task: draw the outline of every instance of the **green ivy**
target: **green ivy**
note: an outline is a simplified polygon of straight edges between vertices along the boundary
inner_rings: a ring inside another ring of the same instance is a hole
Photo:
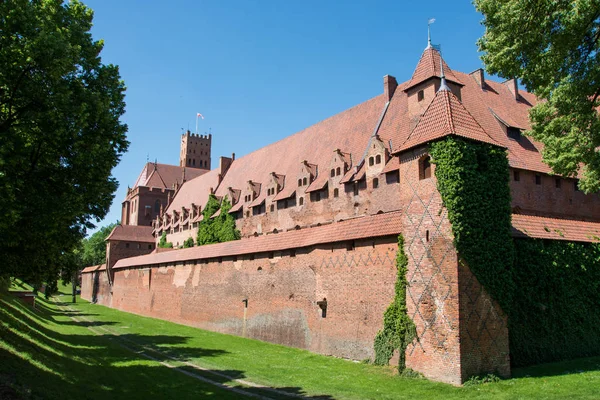
[[[183,243],[183,248],[190,248],[194,246],[194,239],[192,237],[188,237]]]
[[[514,305],[509,314],[509,333],[511,361],[514,366],[523,366],[577,357],[600,355],[600,243],[578,243],[554,240],[526,239],[515,239],[516,256],[513,273],[516,286],[514,294]]]
[[[197,240],[198,245],[227,242],[233,240],[239,240],[241,237],[240,231],[236,228],[234,217],[229,212],[231,208],[231,204],[226,196],[220,204],[217,197],[211,194],[203,211],[203,218],[199,225]],[[218,216],[211,218],[220,208],[221,210]]]
[[[490,145],[450,137],[430,144],[430,152],[435,169],[438,188],[452,225],[455,245],[460,258],[507,314],[511,360],[512,366],[522,366],[570,358],[600,354],[600,244],[530,239],[512,239],[511,234],[511,219],[508,159],[504,150]]]
[[[435,165],[435,175],[443,203],[448,211],[448,218],[452,225],[455,246],[462,262],[466,264],[492,297],[497,301],[506,313],[511,308],[514,283],[512,272],[514,249],[511,234],[511,203],[509,183],[509,169],[506,151],[498,147],[454,137],[448,137],[430,145],[431,162]]]
[[[171,242],[167,242],[167,237],[166,232],[163,231],[163,232],[159,241],[158,247],[161,248],[173,248],[173,243]]]
[[[416,336],[416,329],[414,324],[408,315],[406,303],[406,294],[408,282],[406,276],[408,263],[408,259],[404,250],[404,237],[400,234],[398,238],[398,249],[396,258],[397,276],[395,287],[395,296],[392,302],[384,314],[384,327],[376,336],[374,342],[375,358],[374,363],[378,365],[388,365],[390,359],[392,358],[394,350],[399,349],[399,363],[398,368],[401,373],[406,368],[405,361],[405,351],[409,343],[411,343]]]

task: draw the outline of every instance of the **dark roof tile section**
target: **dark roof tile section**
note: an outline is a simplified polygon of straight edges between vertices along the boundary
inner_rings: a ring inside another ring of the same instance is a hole
[[[228,256],[235,256],[239,255],[306,247],[315,245],[349,240],[396,235],[401,231],[402,222],[402,213],[398,211],[387,213],[362,217],[312,228],[308,228],[283,232],[278,234],[247,238],[235,241],[183,249],[167,253],[155,253],[144,256],[134,257],[119,260],[115,265],[115,269],[164,263],[169,263]]]
[[[90,266],[85,268],[80,272],[83,273],[89,273],[98,271],[102,271],[106,270],[106,264],[100,264],[102,265]]]
[[[129,241],[134,242],[153,243],[155,240],[152,234],[153,228],[150,226],[122,225],[117,225],[106,239],[107,241],[110,240]]]

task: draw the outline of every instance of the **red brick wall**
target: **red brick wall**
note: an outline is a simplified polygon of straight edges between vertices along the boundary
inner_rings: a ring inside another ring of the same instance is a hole
[[[514,180],[514,169],[511,169],[510,183],[513,208],[518,207],[522,213],[547,215],[561,217],[569,217],[598,220],[600,219],[600,203],[598,199],[598,194],[591,194],[587,195],[580,191],[575,190],[575,180],[540,174],[541,184],[537,185],[535,181],[536,173],[531,171],[518,170],[519,181]],[[557,178],[560,182],[560,188],[555,187]]]
[[[112,306],[125,311],[156,317],[215,331],[249,337],[307,349],[315,352],[356,359],[373,357],[373,340],[383,321],[383,313],[392,300],[396,273],[394,262],[396,247],[396,237],[380,239],[357,242],[355,250],[348,251],[345,243],[298,250],[295,257],[290,257],[289,253],[259,254],[252,261],[251,256],[235,259],[226,256],[220,264],[216,259],[206,263],[166,266],[115,271]],[[322,318],[321,310],[316,303],[324,298],[328,301],[326,317]],[[243,303],[242,299],[248,299],[248,309]]]
[[[96,302],[104,305],[111,306],[111,291],[107,273],[106,270],[97,271],[88,273],[82,273],[81,298],[91,302]]]
[[[420,372],[432,379],[455,384],[459,384],[474,374],[499,371],[503,374],[509,374],[510,368],[508,356],[508,334],[505,318],[497,305],[492,303],[466,266],[459,267],[459,257],[454,247],[451,226],[437,188],[433,169],[430,179],[419,179],[418,161],[426,154],[426,148],[422,147],[401,157],[401,181],[400,196],[404,205],[403,233],[405,240],[405,251],[409,259],[408,271],[407,308],[416,326],[418,339],[407,348],[407,366]],[[478,335],[469,342],[467,334],[477,328]],[[494,338],[488,340],[488,334]]]

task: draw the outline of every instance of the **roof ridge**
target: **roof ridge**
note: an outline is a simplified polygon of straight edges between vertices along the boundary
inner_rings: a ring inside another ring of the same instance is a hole
[[[446,110],[447,114],[446,115],[448,127],[450,133],[455,133],[456,129],[453,116],[451,100],[450,96],[452,95],[451,91],[447,90],[443,91],[438,91],[438,93],[442,93],[442,95],[446,95],[444,97],[444,101],[446,106]]]

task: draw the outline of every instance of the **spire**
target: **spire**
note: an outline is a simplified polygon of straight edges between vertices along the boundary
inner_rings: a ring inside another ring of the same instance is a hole
[[[443,62],[440,62],[441,83],[438,92],[441,91],[450,91],[450,89],[447,84],[443,66]],[[438,51],[440,55],[440,60],[442,60],[442,57],[441,46],[439,46]]]
[[[431,41],[430,26],[435,22],[435,18],[430,18],[428,21],[428,44],[426,48],[427,49],[429,49],[433,47]]]

